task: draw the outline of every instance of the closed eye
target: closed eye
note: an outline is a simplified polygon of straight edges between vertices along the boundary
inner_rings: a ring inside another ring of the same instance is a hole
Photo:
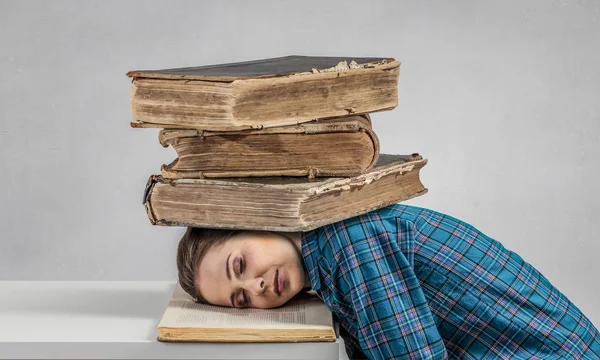
[[[248,305],[248,299],[245,291],[243,290],[240,292],[241,296],[241,300],[239,304],[240,307],[247,307]]]
[[[246,307],[247,305],[248,307],[249,300],[247,295],[245,291],[243,289],[241,292],[241,296],[242,300],[240,306]],[[245,269],[245,262],[243,258],[239,258],[239,263],[238,261],[239,267],[239,274],[242,275]]]
[[[233,307],[247,307],[249,304],[249,299],[244,289],[242,289],[235,297],[235,302],[234,299],[234,294],[231,294],[230,299],[231,303]],[[233,260],[232,265],[233,271],[236,276],[242,275],[246,267],[246,263],[242,257],[239,257]]]

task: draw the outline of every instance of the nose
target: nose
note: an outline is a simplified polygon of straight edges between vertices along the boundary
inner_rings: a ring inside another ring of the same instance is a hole
[[[264,278],[260,277],[257,277],[253,279],[249,279],[245,285],[246,290],[250,292],[254,295],[261,295],[265,290],[265,282]]]

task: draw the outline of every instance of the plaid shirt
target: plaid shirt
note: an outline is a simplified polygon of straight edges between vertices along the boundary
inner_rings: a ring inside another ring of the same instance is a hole
[[[353,359],[354,350],[361,350],[371,359],[497,359],[600,359],[600,334],[587,318],[539,272],[519,256],[471,226],[452,217],[429,210],[403,205],[394,205],[363,215],[302,233],[302,251],[312,287],[339,320],[349,356]]]

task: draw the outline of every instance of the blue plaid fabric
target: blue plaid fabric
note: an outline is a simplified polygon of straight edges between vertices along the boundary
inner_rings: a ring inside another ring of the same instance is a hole
[[[312,287],[339,320],[349,356],[365,355],[372,359],[600,359],[600,334],[588,319],[538,271],[520,257],[470,225],[450,216],[420,208],[397,204],[353,218],[302,233],[302,251]]]

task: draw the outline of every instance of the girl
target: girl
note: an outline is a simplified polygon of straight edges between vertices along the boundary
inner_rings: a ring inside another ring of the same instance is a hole
[[[313,288],[340,322],[348,356],[352,359],[366,355],[369,359],[496,359],[600,359],[600,335],[589,319],[539,272],[519,256],[471,226],[453,217],[421,208],[396,204],[366,214],[302,233],[284,233],[190,228],[180,241],[177,260],[180,285],[197,301],[223,306],[269,308],[280,306],[304,289]]]

